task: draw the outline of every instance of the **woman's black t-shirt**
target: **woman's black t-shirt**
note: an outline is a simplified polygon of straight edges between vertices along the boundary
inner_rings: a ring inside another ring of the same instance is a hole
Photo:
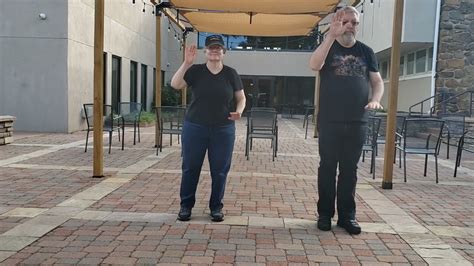
[[[320,71],[320,105],[318,117],[318,122],[367,122],[367,116],[364,107],[368,104],[369,90],[369,72],[378,72],[378,64],[376,58],[372,49],[358,40],[353,47],[348,48],[341,46],[336,40],[330,49],[323,67]]]
[[[229,113],[235,111],[234,92],[243,89],[243,85],[240,77],[235,69],[224,65],[222,70],[216,74],[211,73],[205,64],[195,64],[188,69],[184,76],[184,80],[191,89],[192,93],[192,100],[186,115],[186,119],[191,122],[203,125],[214,126],[225,125],[234,122],[228,119]]]

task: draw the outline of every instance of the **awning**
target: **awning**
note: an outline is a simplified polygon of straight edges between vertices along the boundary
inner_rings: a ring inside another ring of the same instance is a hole
[[[186,22],[200,32],[209,32],[233,35],[254,36],[300,36],[310,34],[320,20],[333,11],[341,1],[339,0],[169,0],[173,9],[178,10],[180,16],[184,17]],[[349,2],[355,2],[359,0],[349,0]]]

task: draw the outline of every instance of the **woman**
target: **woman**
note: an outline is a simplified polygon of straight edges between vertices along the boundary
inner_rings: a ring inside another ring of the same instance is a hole
[[[209,205],[211,220],[217,222],[223,221],[222,202],[224,194],[227,175],[230,169],[235,137],[235,120],[240,119],[245,106],[245,98],[242,81],[234,69],[223,64],[223,59],[225,52],[224,41],[220,35],[211,35],[206,38],[205,45],[205,54],[208,61],[204,64],[193,64],[196,57],[196,45],[185,48],[185,60],[173,77],[171,83],[172,87],[179,90],[189,86],[192,91],[192,102],[187,112],[182,134],[182,144],[183,154],[181,187],[180,191],[181,205],[177,220],[188,221],[191,217],[191,212],[195,202],[195,195],[204,158],[207,150],[212,180],[212,187]]]

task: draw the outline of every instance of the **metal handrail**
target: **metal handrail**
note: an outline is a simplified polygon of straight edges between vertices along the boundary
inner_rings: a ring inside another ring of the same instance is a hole
[[[422,116],[423,112],[424,108],[423,108],[425,103],[432,100],[433,98],[441,96],[441,98],[443,94],[447,94],[446,92],[442,92],[435,95],[425,99],[410,106],[409,109],[409,115],[407,116],[413,116],[411,115],[415,112],[411,110],[413,109],[413,108],[418,106],[421,105],[420,115],[421,114]]]
[[[444,105],[445,108],[446,106],[445,104],[468,93],[470,94],[469,104],[468,115],[471,116],[473,111],[473,97],[474,91],[465,91],[460,93],[446,99],[434,105],[430,108],[430,115],[432,116],[437,108],[438,107]],[[445,112],[447,111],[445,110],[444,110]]]

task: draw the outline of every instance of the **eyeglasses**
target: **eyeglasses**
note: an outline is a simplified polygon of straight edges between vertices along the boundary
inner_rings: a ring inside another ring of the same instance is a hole
[[[343,21],[342,24],[344,25],[348,23],[350,23],[354,26],[358,26],[360,22],[356,21]]]

